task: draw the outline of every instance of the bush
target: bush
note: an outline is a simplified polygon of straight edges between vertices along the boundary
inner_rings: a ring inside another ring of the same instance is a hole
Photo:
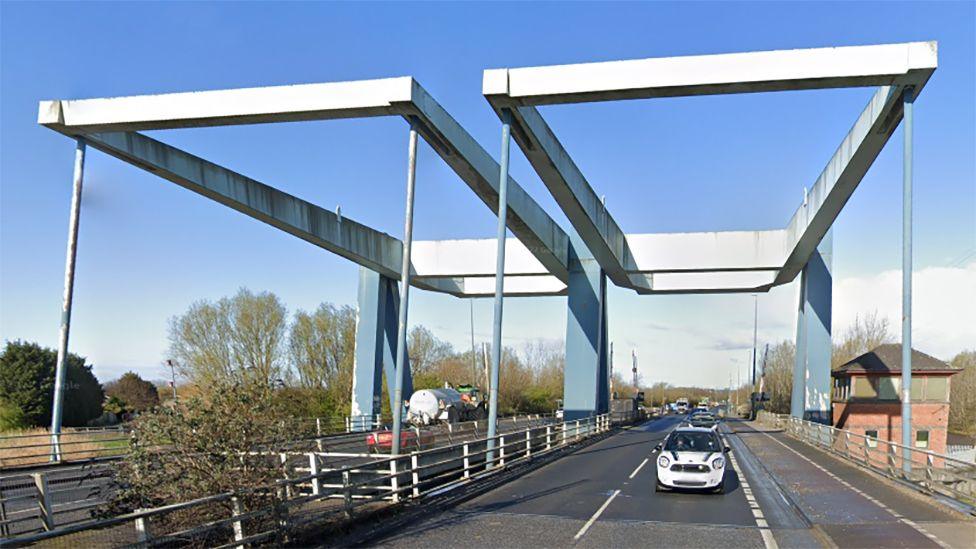
[[[149,508],[231,491],[240,492],[269,485],[283,476],[277,453],[286,449],[286,442],[292,439],[292,424],[284,408],[266,388],[219,384],[212,387],[207,398],[195,397],[181,400],[180,405],[157,408],[142,415],[133,422],[129,453],[120,463],[116,477],[117,489],[104,515],[111,516],[141,508]],[[229,501],[170,514],[153,520],[153,527],[162,531],[171,531],[226,517],[231,511]],[[275,503],[277,496],[273,491],[261,491],[241,496],[245,510],[252,510]],[[287,444],[288,450],[303,451],[301,445]]]
[[[9,403],[0,401],[0,433],[11,431],[19,431],[29,427],[26,419],[21,409]]]
[[[17,409],[27,427],[50,425],[57,355],[57,351],[32,343],[16,341],[8,342],[0,356],[0,400]],[[67,362],[62,423],[66,426],[83,426],[101,414],[104,394],[101,386],[83,357],[69,353]]]

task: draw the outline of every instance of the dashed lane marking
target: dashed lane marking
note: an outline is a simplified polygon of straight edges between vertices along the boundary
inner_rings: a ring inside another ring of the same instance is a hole
[[[633,479],[649,460],[649,458],[645,458],[630,475],[628,479]]]
[[[578,541],[588,530],[592,525],[600,516],[615,498],[620,494],[621,490],[616,489],[609,497],[577,533],[574,537],[574,541]]]
[[[758,527],[766,549],[778,549],[778,545],[772,533],[761,509],[742,470],[739,467],[734,454],[728,453],[729,461],[736,472],[745,497]]]
[[[763,434],[813,466],[850,490],[860,495],[891,515],[897,520],[909,526],[925,536],[945,549],[951,549],[951,547],[940,540],[934,535],[915,522],[905,517],[877,499],[852,485],[848,482],[779,440],[765,432]]]

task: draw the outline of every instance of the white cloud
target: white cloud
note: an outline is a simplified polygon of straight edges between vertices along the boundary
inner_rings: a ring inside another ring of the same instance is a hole
[[[913,278],[913,347],[943,359],[949,360],[959,351],[976,348],[976,260],[963,267],[929,267],[916,271]],[[879,315],[888,319],[897,341],[901,339],[902,277],[900,270],[889,270],[872,276],[845,278],[835,282],[833,300],[833,334],[841,334],[853,323],[855,316],[877,311]]]

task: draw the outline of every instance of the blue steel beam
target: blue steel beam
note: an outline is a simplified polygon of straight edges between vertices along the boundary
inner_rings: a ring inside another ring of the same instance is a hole
[[[570,238],[573,244],[570,254],[570,261],[564,383],[564,418],[568,421],[606,412],[608,408],[609,373],[607,356],[606,295],[607,278],[599,263],[575,236]]]
[[[832,232],[828,232],[823,239],[801,273],[798,313],[796,351],[791,406],[791,415],[820,423],[831,424],[831,366],[832,344],[831,338],[832,306]]]
[[[375,416],[381,413],[382,378],[385,373],[391,410],[393,409],[395,365],[397,349],[399,302],[398,282],[361,266],[359,277],[358,304],[358,315],[356,331],[352,396],[352,416]],[[404,356],[403,392],[412,395],[413,389],[408,354]],[[354,427],[365,430],[369,424],[363,424]]]

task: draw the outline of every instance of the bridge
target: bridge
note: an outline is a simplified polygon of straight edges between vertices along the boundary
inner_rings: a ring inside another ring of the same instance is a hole
[[[281,458],[287,472],[274,488],[275,503],[260,509],[239,509],[239,494],[227,493],[91,523],[79,523],[12,540],[18,544],[67,537],[109,543],[163,544],[190,540],[203,532],[228,533],[222,543],[444,545],[462,540],[483,544],[628,546],[665,540],[674,545],[967,547],[976,537],[972,517],[974,471],[945,457],[913,448],[911,414],[911,200],[914,103],[937,68],[937,44],[914,43],[647,59],[573,65],[485,70],[482,92],[501,124],[502,146],[498,162],[412,77],[114,98],[42,101],[37,122],[76,141],[77,147],[50,455],[60,460],[64,362],[67,355],[85,154],[89,146],[360,265],[352,414],[358,418],[378,415],[385,372],[393,411],[391,454],[342,462],[340,453],[312,450]],[[819,174],[813,174],[796,212],[778,230],[634,234],[623,232],[537,108],[556,104],[872,86],[876,90]],[[755,423],[730,419],[719,428],[730,449],[722,495],[654,492],[657,456],[651,450],[682,420],[672,416],[647,418],[611,413],[607,327],[607,281],[640,295],[765,292],[800,278],[791,417],[762,416]],[[904,273],[902,442],[876,441],[831,428],[831,356],[832,224],[899,125],[904,131]],[[375,117],[401,117],[409,134],[404,236],[401,240],[144,134],[152,130]],[[402,401],[412,388],[406,340],[410,288],[464,297],[493,297],[495,306],[488,419],[482,432],[428,449],[402,449]],[[500,429],[496,406],[505,299],[549,295],[567,296],[564,417],[518,428]],[[496,239],[414,242],[412,236],[417,147],[421,137],[498,218]],[[508,173],[513,138],[571,224],[562,228]],[[232,515],[182,532],[154,532],[151,523],[170,512],[232,502]],[[274,525],[255,527],[256,516],[274,514]],[[350,427],[357,434],[372,430],[366,424]],[[111,536],[85,538],[87,531]]]

